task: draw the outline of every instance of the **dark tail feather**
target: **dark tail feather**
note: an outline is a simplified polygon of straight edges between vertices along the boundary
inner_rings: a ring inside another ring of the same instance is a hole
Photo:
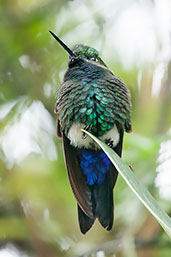
[[[97,185],[94,186],[93,195],[95,199],[96,205],[95,211],[95,215],[99,220],[102,226],[108,230],[112,230],[111,229],[113,225],[113,188],[111,184],[110,172],[106,176],[105,181],[104,180],[103,184]]]
[[[105,181],[101,184],[96,184],[93,186],[89,186],[89,187],[91,194],[92,207],[92,211],[94,214],[94,218],[91,218],[86,215],[78,205],[78,213],[80,228],[81,231],[84,235],[92,226],[96,218],[97,217],[102,226],[108,230],[108,231],[112,229],[114,217],[114,212],[113,193],[113,189],[115,185],[117,179],[118,173],[116,169],[112,164],[110,168],[110,169],[106,174]],[[118,145],[113,149],[120,157],[121,155],[122,149],[123,131],[120,131],[120,141]]]
[[[82,210],[79,206],[80,205],[76,205],[78,206],[78,216],[80,228],[81,232],[84,234],[91,228],[94,223],[94,220],[96,219],[92,219],[87,216]]]
[[[78,214],[80,229],[83,234],[84,234],[91,228],[94,223],[96,217],[97,217],[102,226],[108,230],[111,230],[113,225],[113,219],[114,214],[113,205],[113,184],[115,184],[117,177],[118,173],[114,167],[112,165],[110,170],[106,175],[106,177],[103,183],[98,185],[98,184],[95,185],[91,187],[94,218],[91,218],[86,215],[78,205]]]

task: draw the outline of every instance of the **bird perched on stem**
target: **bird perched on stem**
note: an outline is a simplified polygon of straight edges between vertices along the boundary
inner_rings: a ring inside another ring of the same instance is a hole
[[[113,223],[113,189],[117,180],[118,172],[107,156],[92,139],[80,130],[85,129],[109,145],[120,157],[122,152],[122,144],[124,131],[131,132],[131,120],[130,115],[131,111],[130,94],[128,89],[122,80],[115,76],[107,67],[100,57],[98,52],[93,48],[82,45],[76,45],[72,50],[63,43],[54,33],[50,31],[52,35],[67,52],[69,56],[68,68],[64,76],[63,82],[58,91],[55,111],[57,114],[57,135],[63,140],[63,144],[66,166],[70,183],[78,205],[78,216],[81,233],[85,234],[91,228],[96,218],[98,219],[102,226],[108,230],[111,230]]]

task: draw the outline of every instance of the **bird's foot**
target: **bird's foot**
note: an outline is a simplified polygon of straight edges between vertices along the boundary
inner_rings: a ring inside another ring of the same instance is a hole
[[[134,172],[134,170],[132,166],[130,164],[129,167],[131,170],[132,171]]]
[[[84,127],[84,130],[88,130],[87,131],[91,130],[92,126],[92,124],[90,125],[88,125]],[[84,131],[82,134],[82,139],[86,139],[87,137],[87,135]]]

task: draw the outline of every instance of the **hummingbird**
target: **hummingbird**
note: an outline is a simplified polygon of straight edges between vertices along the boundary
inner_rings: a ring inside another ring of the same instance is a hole
[[[88,131],[104,142],[111,148],[121,157],[124,132],[131,132],[131,106],[130,93],[127,87],[121,79],[114,75],[100,57],[98,51],[91,47],[80,44],[76,45],[71,49],[58,37],[51,31],[49,32],[65,50],[69,56],[68,68],[64,75],[63,82],[58,90],[55,111],[57,115],[57,136],[62,139],[66,166],[71,187],[77,202],[78,210],[78,219],[81,232],[84,234],[91,228],[97,218],[102,226],[109,231],[112,229],[114,216],[113,189],[118,176],[118,172],[107,156],[94,141],[80,129]]]

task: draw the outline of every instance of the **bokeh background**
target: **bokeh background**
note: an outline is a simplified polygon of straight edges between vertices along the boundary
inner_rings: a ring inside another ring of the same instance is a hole
[[[111,232],[107,232],[96,222],[92,229],[85,236],[81,235],[78,225],[76,203],[71,190],[67,176],[64,163],[61,142],[56,136],[54,107],[56,93],[67,67],[68,57],[66,53],[49,34],[48,30],[52,30],[67,44],[71,47],[78,43],[89,45],[99,50],[102,57],[112,71],[125,81],[131,92],[133,109],[132,113],[133,133],[125,135],[123,157],[124,161],[133,167],[137,177],[144,184],[166,212],[171,215],[171,58],[171,0],[165,0],[89,0],[75,1],[57,0],[6,0],[0,2],[0,257],[50,257],[63,256],[76,257],[81,256],[114,257],[171,257],[171,242],[167,236],[154,219],[131,191],[120,176],[115,189],[115,225]]]

